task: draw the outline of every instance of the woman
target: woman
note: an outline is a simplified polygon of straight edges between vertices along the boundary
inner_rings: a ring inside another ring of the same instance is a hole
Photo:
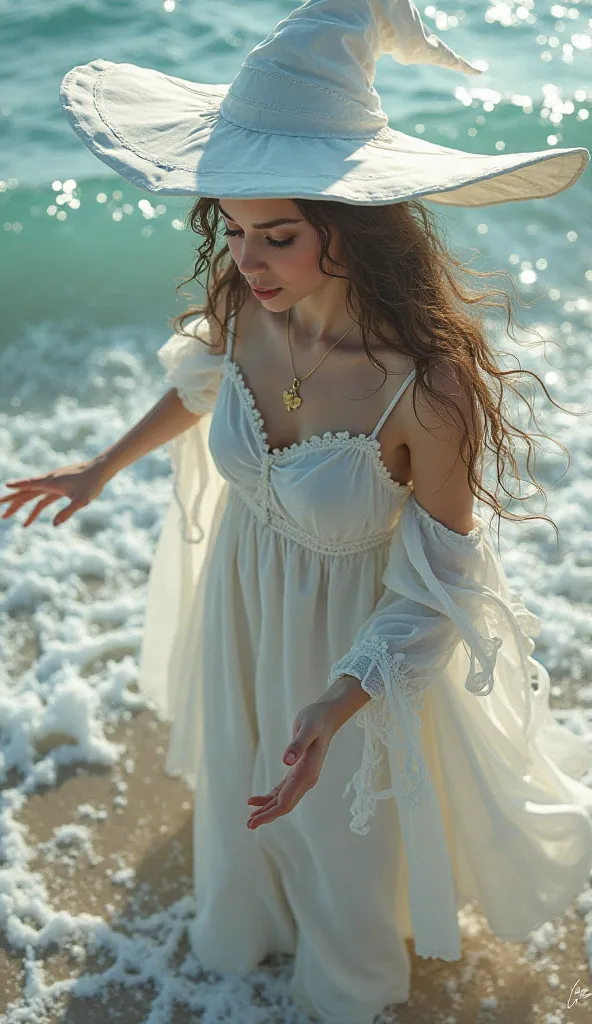
[[[72,501],[53,521],[62,522],[95,496],[113,474],[159,444],[169,443],[176,489],[151,570],[140,684],[173,721],[167,769],[182,772],[195,790],[194,866],[197,913],[189,935],[194,951],[208,969],[248,971],[273,950],[295,954],[291,993],[297,1005],[325,1024],[368,1024],[384,1005],[408,1000],[411,972],[406,937],[423,957],[461,958],[457,910],[475,897],[497,936],[515,942],[564,909],[585,884],[592,864],[592,795],[578,779],[588,768],[587,751],[550,713],[548,673],[531,656],[540,624],[511,590],[473,503],[482,488],[482,464],[488,433],[498,460],[508,452],[508,433],[493,390],[503,379],[478,319],[465,308],[477,300],[454,280],[454,265],[419,197],[471,205],[546,195],[572,184],[588,158],[581,149],[485,158],[410,140],[387,128],[372,82],[379,52],[471,72],[476,70],[437,39],[429,44],[413,4],[308,0],[251,53],[230,88],[198,85],[98,60],[65,76],[61,95],[72,124],[95,154],[150,191],[199,195],[189,221],[202,238],[194,276],[207,272],[206,304],[176,318],[173,335],[160,351],[170,389],[146,418],[95,461],[31,480],[12,481],[7,515],[41,495],[26,524],[62,494]],[[220,227],[228,240],[217,252]]]

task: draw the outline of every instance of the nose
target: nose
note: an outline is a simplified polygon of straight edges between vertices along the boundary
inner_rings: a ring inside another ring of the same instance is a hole
[[[239,271],[245,276],[249,277],[266,270],[267,264],[261,257],[261,253],[254,246],[243,243],[242,249],[237,254],[236,261]]]

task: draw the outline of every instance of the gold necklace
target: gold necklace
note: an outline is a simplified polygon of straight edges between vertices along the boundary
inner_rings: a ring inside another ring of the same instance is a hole
[[[289,329],[290,309],[288,307],[286,323],[286,337],[288,349],[293,375],[293,384],[291,388],[283,392],[283,399],[288,411],[293,411],[299,408],[302,403],[302,398],[298,392],[301,382],[309,377],[318,367],[333,348],[356,326],[355,321],[350,327],[334,344],[323,356],[313,369],[302,378],[297,378],[295,374],[290,346],[289,335]]]

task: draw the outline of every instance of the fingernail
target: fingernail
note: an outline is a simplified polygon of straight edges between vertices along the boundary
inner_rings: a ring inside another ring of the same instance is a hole
[[[292,764],[296,761],[295,754],[291,752],[286,755],[285,759],[285,763],[290,764]]]

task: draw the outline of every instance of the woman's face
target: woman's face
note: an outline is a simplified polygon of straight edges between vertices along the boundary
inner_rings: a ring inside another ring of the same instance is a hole
[[[320,240],[316,230],[303,216],[294,202],[289,199],[222,199],[218,201],[220,213],[224,223],[230,252],[239,270],[264,306],[275,312],[284,311],[300,300],[325,287],[332,281],[319,271]],[[332,230],[330,254],[333,259],[340,259],[338,232]],[[269,296],[258,295],[256,289],[282,289]]]

